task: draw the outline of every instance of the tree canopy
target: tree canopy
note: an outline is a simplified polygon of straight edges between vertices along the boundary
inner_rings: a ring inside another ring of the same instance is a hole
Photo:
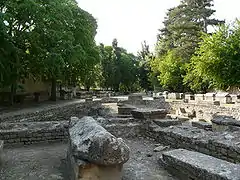
[[[188,64],[196,49],[198,48],[201,41],[201,36],[202,32],[207,33],[207,26],[218,25],[225,22],[211,18],[215,10],[212,9],[213,4],[213,0],[182,0],[180,4],[176,7],[172,8],[168,11],[165,19],[163,23],[165,28],[159,29],[160,33],[158,35],[158,41],[156,47],[156,53],[157,57],[152,64],[159,64],[155,67],[152,67],[155,73],[158,73],[158,78],[160,83],[165,89],[169,90],[188,91],[189,87],[184,84],[183,80],[186,75],[186,71]]]
[[[0,76],[3,81],[1,81],[1,87],[11,87],[13,95],[16,90],[15,85],[20,81],[31,76],[37,79],[41,78],[52,82],[52,100],[56,99],[56,81],[61,80],[64,84],[72,83],[76,84],[79,81],[86,82],[84,76],[93,69],[100,59],[98,50],[94,38],[96,34],[97,24],[92,15],[78,7],[77,3],[73,0],[26,0],[20,1],[10,0],[6,0],[0,2],[0,27],[0,36],[1,40],[0,44],[1,50]]]
[[[230,87],[239,87],[240,83],[239,74],[240,76],[240,38],[240,24],[238,20],[233,27],[229,26],[223,26],[219,28],[219,30],[211,35],[207,34],[202,34],[202,41],[199,48],[196,53],[191,59],[191,63],[188,70],[188,74],[185,78],[185,81],[190,84],[190,87],[195,90],[199,90],[199,86],[200,87],[207,81],[209,82],[210,88],[216,88],[221,90],[225,90]],[[201,81],[195,81],[199,79]]]

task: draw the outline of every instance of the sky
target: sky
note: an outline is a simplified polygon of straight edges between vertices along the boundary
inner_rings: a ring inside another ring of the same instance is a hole
[[[118,45],[126,49],[130,52],[136,54],[141,48],[141,41],[142,43],[145,39],[153,51],[156,40],[156,36],[159,28],[163,27],[162,23],[164,19],[166,13],[168,9],[178,5],[180,2],[180,0],[77,0],[81,8],[87,11],[93,15],[97,20],[98,24],[98,28],[96,38],[96,43],[102,43],[106,45],[111,45],[113,39],[117,37]],[[214,17],[218,18],[227,22],[231,22],[237,18],[240,18],[239,8],[240,6],[240,0],[214,0],[214,7],[213,7],[216,11]]]

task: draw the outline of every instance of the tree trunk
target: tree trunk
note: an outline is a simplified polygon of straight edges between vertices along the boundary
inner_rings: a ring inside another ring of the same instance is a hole
[[[56,79],[52,79],[51,93],[50,100],[52,101],[56,101],[57,99],[56,92],[56,88],[57,82],[56,84]]]
[[[86,86],[86,89],[89,93],[90,89],[90,86]]]
[[[16,86],[14,82],[11,86],[10,99],[10,105],[13,105],[14,103],[14,97],[16,93]]]

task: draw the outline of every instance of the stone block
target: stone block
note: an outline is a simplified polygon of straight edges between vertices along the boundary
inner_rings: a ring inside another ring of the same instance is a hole
[[[178,125],[182,125],[182,122],[176,119],[161,119],[159,120],[157,119],[152,121],[158,125],[158,126],[162,127],[166,127]]]
[[[220,106],[220,101],[213,101],[213,105]]]
[[[105,166],[93,164],[82,160],[77,160],[70,154],[68,157],[69,164],[70,180],[121,180],[122,178],[122,166],[120,163],[119,165]]]
[[[207,122],[199,121],[194,122],[196,121],[192,122],[192,126],[195,127],[206,130],[212,130],[212,124],[211,124]]]
[[[230,128],[234,129],[234,127],[240,127],[240,121],[238,120],[237,120],[231,116],[223,116],[217,115],[219,116],[214,116],[212,120],[211,119],[213,126],[213,131],[221,132],[224,131],[228,130]]]
[[[232,163],[219,159],[215,158],[211,156],[196,152],[183,149],[177,149],[172,151],[164,152],[163,155],[163,160],[162,158],[163,163],[170,172],[174,174],[178,177],[183,180],[190,179],[204,180],[208,179],[221,180],[239,180],[240,178],[240,165]]]
[[[228,93],[217,93],[216,96],[216,100],[223,104],[231,104],[232,102],[232,98],[230,94]]]
[[[118,103],[118,99],[117,98],[105,97],[101,99],[101,102],[104,103]]]
[[[118,107],[118,114],[123,115],[131,115],[131,111],[137,108],[133,107],[134,106],[120,106],[122,107]]]
[[[86,97],[85,102],[92,102],[93,100],[93,98],[87,98]]]
[[[3,151],[4,141],[0,140],[0,166],[2,164],[3,158]]]
[[[180,121],[189,121],[191,119],[189,117],[179,116],[177,116],[177,119]]]
[[[195,96],[192,94],[185,94],[185,100],[192,101],[190,100],[195,100]]]
[[[205,100],[207,101],[211,101],[212,102],[216,100],[216,93],[206,93],[205,96]]]
[[[164,109],[149,109],[145,108],[147,109],[136,109],[131,112],[133,117],[136,119],[146,119],[144,120],[151,119],[164,119],[166,117],[167,113],[168,112]]]
[[[169,93],[168,95],[168,99],[172,99],[175,100],[180,99],[180,93]]]
[[[197,102],[201,102],[205,100],[205,98],[204,94],[195,94],[195,101]]]
[[[143,99],[142,95],[130,95],[129,97],[128,95],[128,100],[131,101],[142,101]]]
[[[130,150],[128,146],[124,142],[121,138],[117,138],[110,133],[100,125],[91,117],[84,117],[80,119],[76,117],[72,117],[69,126],[70,144],[73,156],[81,160],[83,159],[91,163],[99,165],[108,166],[120,164],[127,162],[129,158]]]

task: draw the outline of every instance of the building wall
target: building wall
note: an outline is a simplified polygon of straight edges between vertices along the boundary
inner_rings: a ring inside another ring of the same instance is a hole
[[[51,87],[49,83],[41,81],[42,80],[37,80],[35,81],[31,78],[28,79],[27,78],[23,84],[23,86],[26,92],[31,94],[35,92],[42,92],[47,94],[49,91],[50,87]]]

